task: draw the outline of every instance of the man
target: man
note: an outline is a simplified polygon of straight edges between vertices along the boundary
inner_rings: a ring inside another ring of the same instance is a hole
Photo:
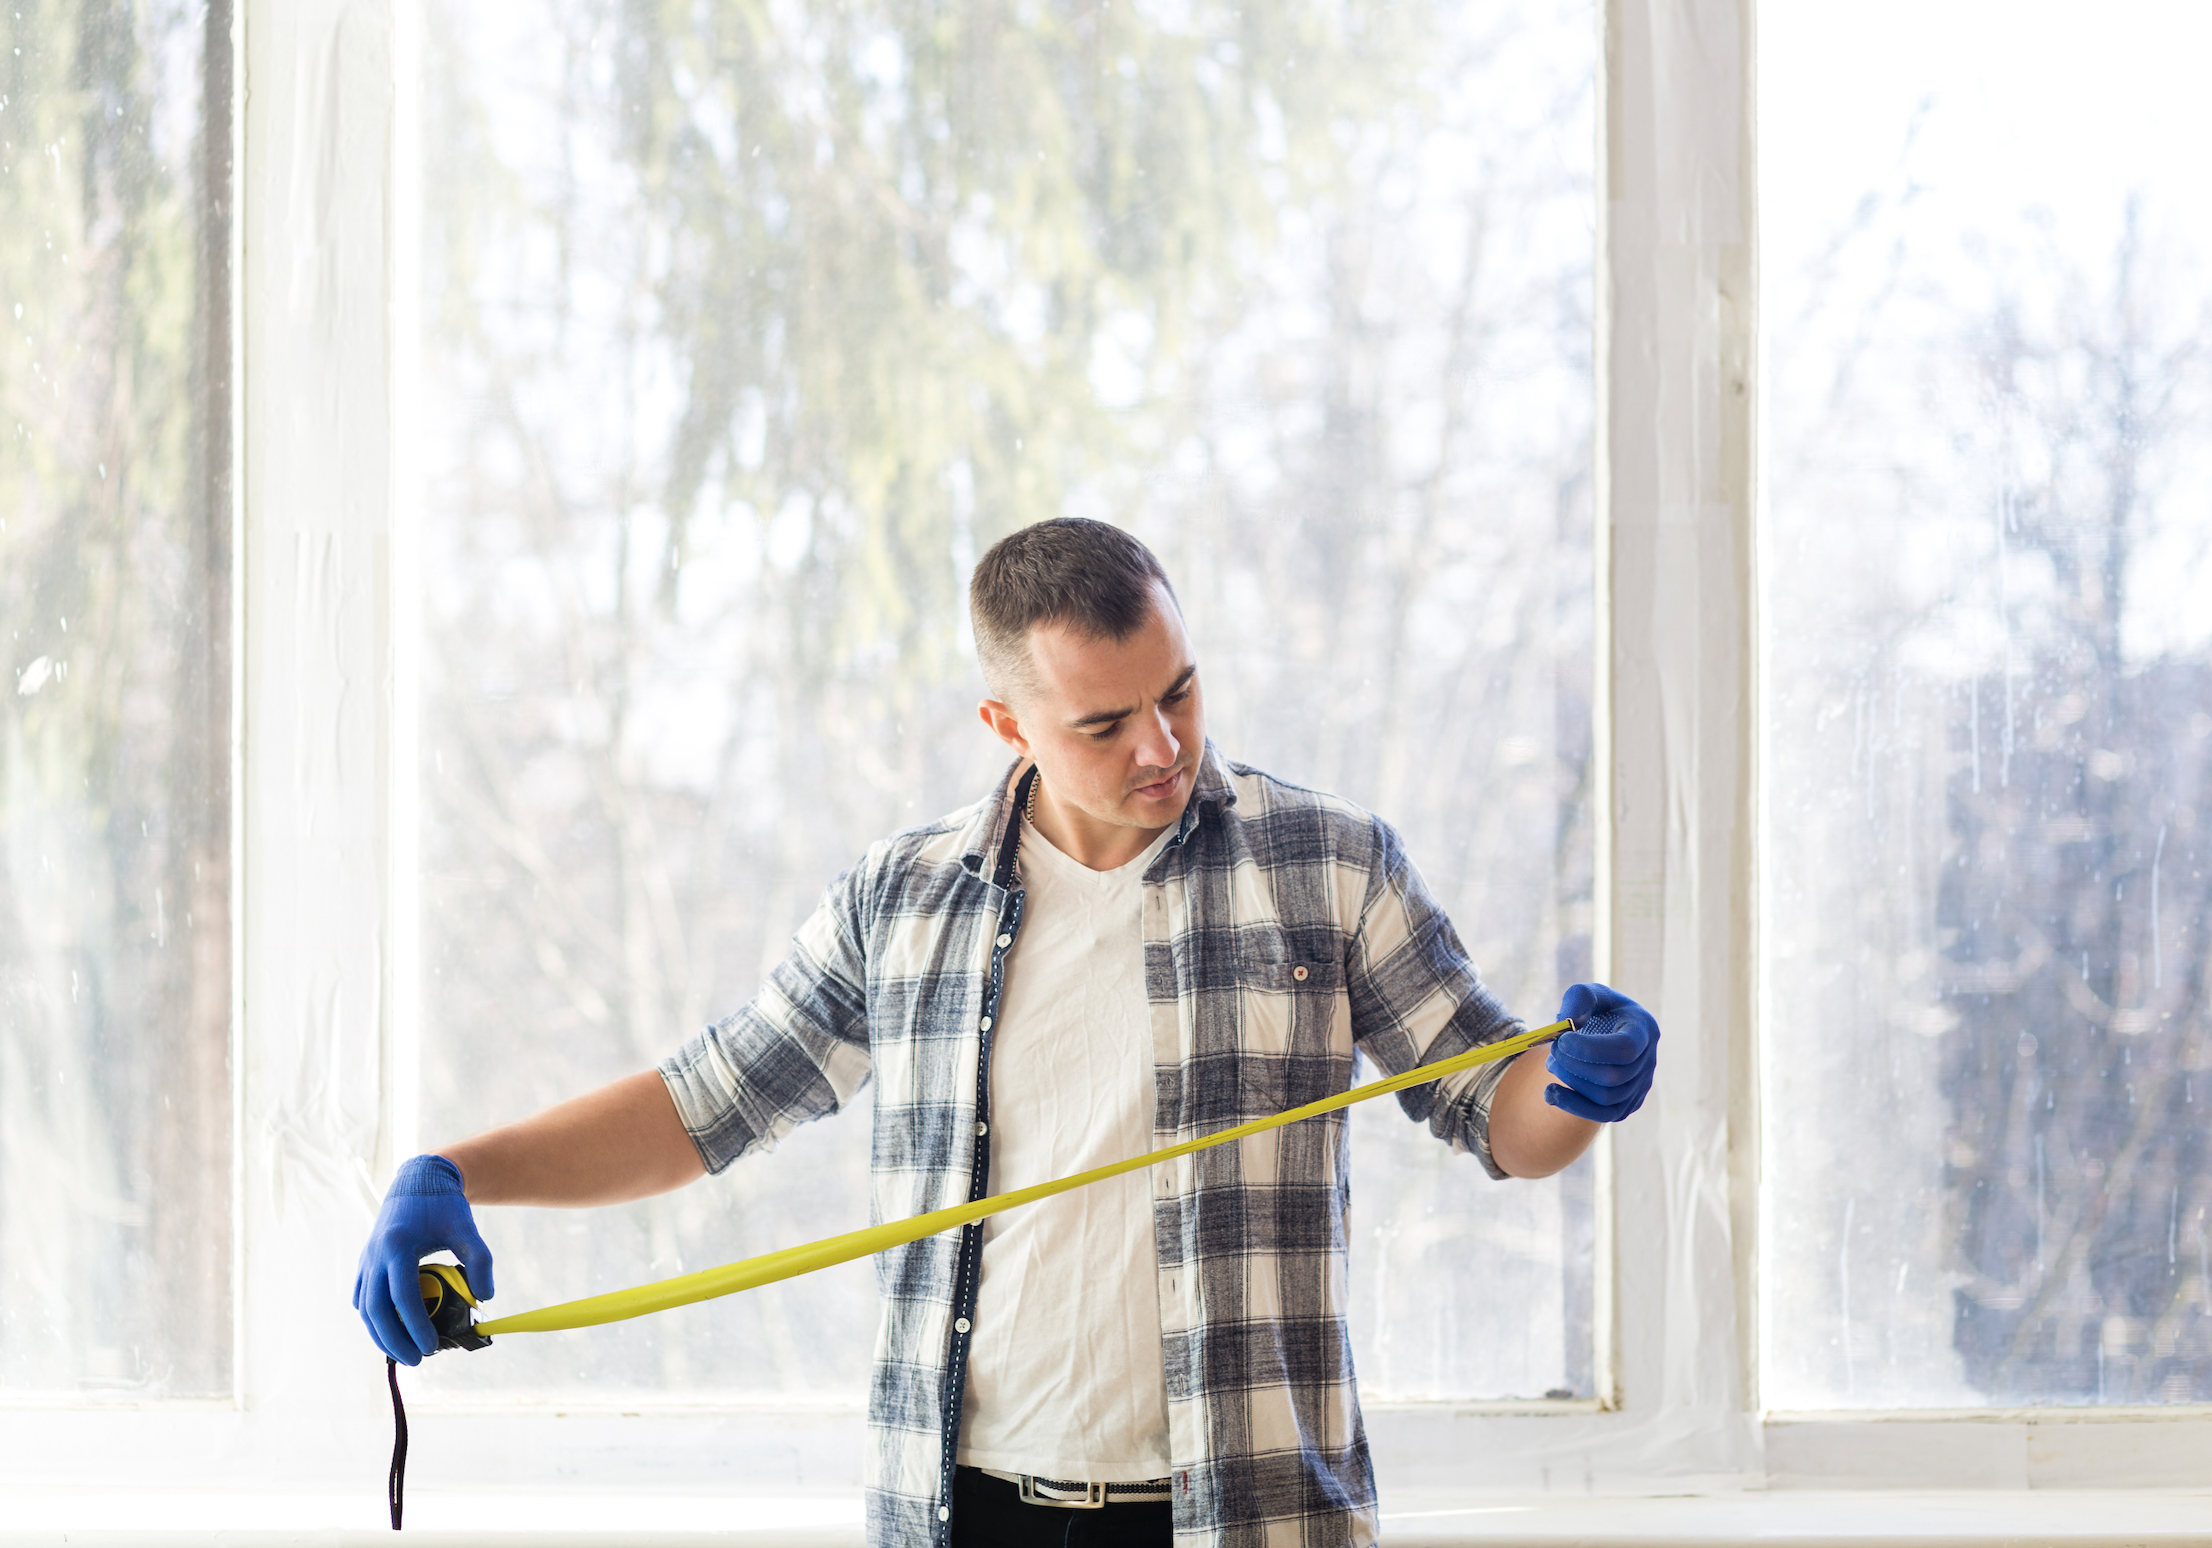
[[[492,1265],[468,1204],[586,1205],[676,1188],[842,1106],[874,1079],[873,1216],[897,1219],[1201,1136],[1348,1088],[1357,1048],[1392,1074],[1522,1030],[1485,987],[1388,826],[1342,801],[1224,761],[1205,739],[1203,684],[1169,580],[1144,545],[1105,523],[1055,519],[1008,536],[977,565],[969,597],[988,697],[980,715],[1017,757],[993,794],[975,806],[881,841],[836,882],[754,1002],[652,1070],[402,1167],[363,1257],[355,1304],[386,1351],[411,1365],[435,1343],[414,1288],[419,1257],[450,1248],[486,1296]],[[884,1306],[871,1381],[867,1527],[872,1545],[1370,1543],[1378,1520],[1347,1334],[1346,1124],[1333,1113],[1025,1208],[879,1256]],[[1552,1047],[1401,1093],[1405,1111],[1498,1176],[1550,1176],[1644,1100],[1659,1031],[1647,1012],[1607,989],[1579,984],[1561,1010],[1583,1024]]]

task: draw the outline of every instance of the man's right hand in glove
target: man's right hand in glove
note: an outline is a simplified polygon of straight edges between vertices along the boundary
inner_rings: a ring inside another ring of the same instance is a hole
[[[422,1301],[418,1276],[421,1259],[442,1249],[455,1253],[477,1299],[490,1300],[494,1289],[492,1253],[476,1229],[459,1168],[442,1155],[417,1155],[402,1165],[393,1180],[359,1262],[352,1301],[374,1340],[389,1357],[411,1367],[436,1350],[438,1341]]]

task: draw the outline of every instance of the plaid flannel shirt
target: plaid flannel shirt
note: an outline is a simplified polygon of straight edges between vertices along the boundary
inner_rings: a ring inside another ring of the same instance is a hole
[[[1165,1147],[1348,1089],[1357,1048],[1391,1074],[1522,1030],[1488,991],[1388,825],[1348,803],[1224,761],[1209,742],[1184,816],[1143,879],[1142,929],[1155,1056],[1155,1144]],[[709,1170],[718,1172],[805,1121],[843,1108],[873,1078],[872,1219],[896,1219],[983,1196],[989,1172],[990,1036],[1008,954],[1018,948],[1025,897],[1014,862],[1019,765],[980,804],[878,842],[831,889],[752,1003],[684,1045],[660,1070]],[[1347,1128],[1341,1111],[1154,1168],[1156,1249],[1177,1543],[1242,1548],[1372,1543],[1378,1530],[1375,1491],[1354,1382],[1348,1327]],[[883,1305],[869,1395],[867,1534],[876,1548],[946,1542],[982,1229],[973,1224],[878,1256]],[[1501,1177],[1486,1144],[1489,1101],[1504,1067],[1492,1064],[1399,1095],[1406,1113]],[[1071,1275],[1118,1267],[1070,1263]]]

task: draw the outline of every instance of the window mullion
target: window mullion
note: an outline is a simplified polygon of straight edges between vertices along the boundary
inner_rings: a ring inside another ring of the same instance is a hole
[[[315,1477],[328,1467],[332,1408],[358,1419],[360,1444],[373,1448],[381,1417],[370,1399],[379,1371],[342,1292],[385,1165],[389,806],[384,785],[393,731],[390,677],[389,147],[393,91],[391,19],[386,11],[325,0],[248,0],[244,13],[248,81],[243,168],[245,673],[244,989],[244,1396],[258,1428],[258,1473]]]
[[[1618,1379],[1626,1418],[1701,1437],[1675,1445],[1669,1469],[1722,1474],[1756,1470],[1752,1259],[1757,1147],[1752,1051],[1753,895],[1752,591],[1754,286],[1750,4],[1729,0],[1654,7],[1609,0],[1605,13],[1606,87],[1600,275],[1600,597],[1608,638],[1597,656],[1608,826],[1600,840],[1605,921],[1600,966],[1621,989],[1653,1006],[1667,1035],[1648,1120],[1613,1135]]]

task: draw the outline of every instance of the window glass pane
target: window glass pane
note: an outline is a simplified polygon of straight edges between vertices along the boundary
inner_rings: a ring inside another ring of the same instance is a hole
[[[1765,940],[1766,1401],[1779,1408],[2212,1402],[2207,972],[2212,889],[2212,444],[2207,438],[2212,221],[2199,165],[2212,119],[2194,64],[2212,32],[2185,6],[2072,6],[1777,7],[1762,16],[1763,269],[1771,352],[1764,729],[1768,801]]]
[[[424,1037],[426,1139],[468,1132],[642,1066],[750,994],[829,880],[881,834],[975,800],[1007,761],[979,724],[963,587],[976,554],[1016,524],[1060,512],[1121,520],[1154,544],[1181,586],[1208,681],[1213,734],[1230,755],[1352,797],[1394,820],[1495,984],[1537,1020],[1588,964],[1590,266],[1593,18],[1586,4],[950,7],[696,7],[663,30],[660,10],[565,1],[528,7],[431,6],[425,103]],[[1590,1174],[1500,1188],[1380,1103],[1355,1119],[1355,1307],[1369,1399],[1592,1393]],[[501,1303],[535,1304],[791,1244],[865,1221],[865,1113],[812,1126],[718,1180],[630,1210],[501,1215]],[[444,1386],[860,1395],[876,1318],[871,1268],[860,1264],[690,1312],[504,1346],[499,1360],[429,1376]]]
[[[0,1390],[151,1396],[216,1394],[230,1389],[229,477],[228,352],[229,7],[16,2],[0,21],[0,561],[0,620],[9,672],[0,686]]]

